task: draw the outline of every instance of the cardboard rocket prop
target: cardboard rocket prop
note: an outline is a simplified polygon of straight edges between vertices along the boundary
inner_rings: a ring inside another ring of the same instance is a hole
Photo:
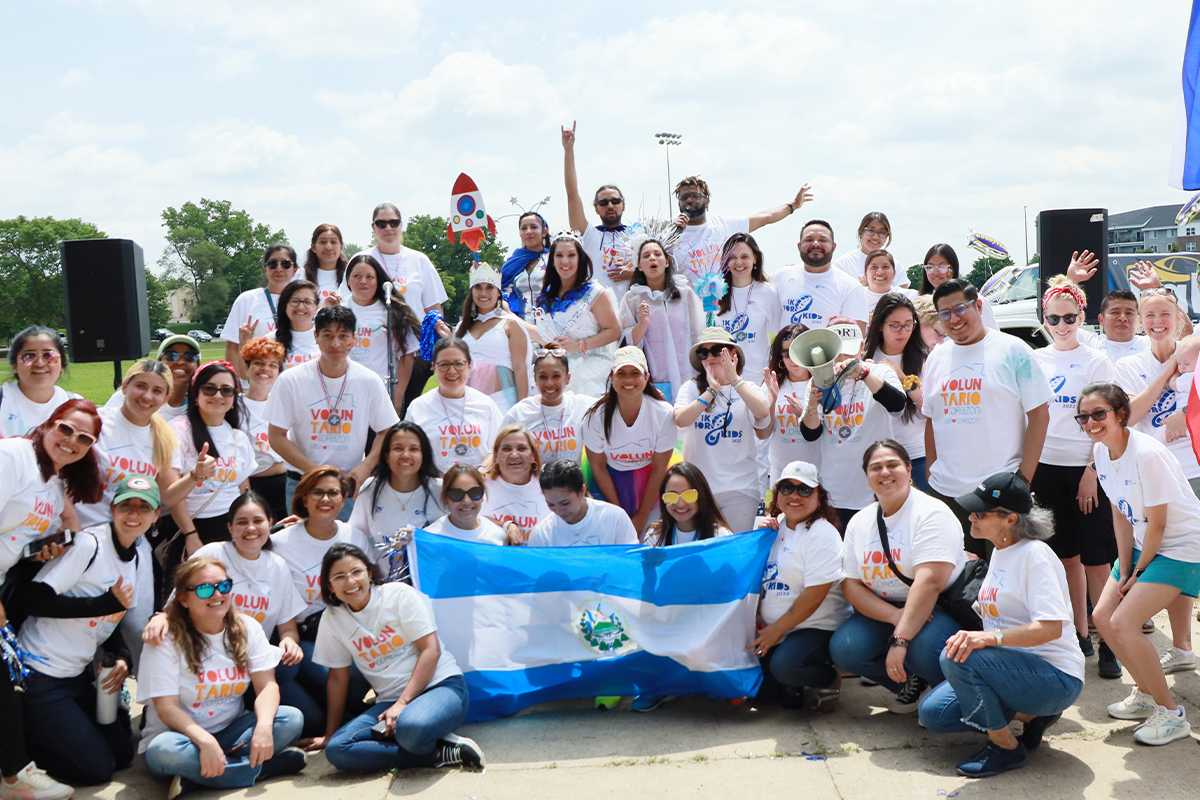
[[[464,173],[460,173],[454,184],[452,191],[452,212],[448,223],[447,234],[451,243],[455,243],[455,233],[459,235],[458,242],[466,245],[477,254],[486,234],[484,230],[490,230],[494,236],[496,232],[495,223],[487,213],[480,191],[472,179]]]

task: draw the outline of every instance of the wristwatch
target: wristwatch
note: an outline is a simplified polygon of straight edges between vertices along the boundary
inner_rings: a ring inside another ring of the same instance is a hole
[[[996,640],[996,644],[999,648],[1003,646],[1004,631],[1000,629],[994,630],[994,635]]]
[[[893,635],[888,639],[889,647],[894,647],[907,648],[909,645],[909,640]]]

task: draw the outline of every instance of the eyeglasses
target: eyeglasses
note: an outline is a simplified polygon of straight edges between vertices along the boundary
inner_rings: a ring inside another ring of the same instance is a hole
[[[698,200],[707,197],[707,195],[700,193],[694,192],[678,195],[679,200],[687,201],[694,200]]]
[[[666,492],[662,494],[662,501],[667,505],[674,505],[682,499],[684,503],[692,504],[697,502],[698,498],[698,491],[695,489],[688,489],[681,493],[675,492]]]
[[[438,361],[435,365],[439,371],[446,372],[452,370],[460,371],[464,369],[468,366],[469,362],[461,359],[454,361]]]
[[[881,238],[886,238],[890,232],[884,229],[870,228],[868,227],[863,230],[863,235]]]
[[[340,573],[330,576],[329,581],[332,586],[339,586],[343,585],[349,580],[360,580],[368,575],[369,571],[366,567],[360,566],[347,573]]]
[[[446,497],[453,502],[461,502],[465,497],[469,497],[473,501],[479,501],[484,497],[485,491],[482,486],[475,486],[468,490],[464,490],[460,488],[451,488],[446,490]]]
[[[199,391],[206,396],[213,397],[219,394],[223,398],[233,398],[236,393],[235,387],[229,386],[219,386],[212,384],[205,384],[199,387]]]
[[[291,259],[283,259],[279,260],[271,259],[265,263],[266,269],[273,270],[281,269],[285,270],[293,268],[295,264]]]
[[[336,489],[313,489],[308,492],[309,496],[316,500],[333,499],[337,499],[343,495],[342,489],[338,488]]]
[[[607,207],[611,204],[612,206],[623,204],[623,199],[619,198],[615,199],[603,199],[595,201],[595,205],[602,207]]]
[[[888,328],[894,333],[909,333],[914,330],[915,323],[912,321],[904,323],[892,322],[886,323]]]
[[[926,272],[942,272],[950,270],[951,266],[947,264],[945,265],[937,265],[925,264],[924,268]]]
[[[197,363],[201,357],[198,352],[189,350],[189,351],[181,353],[178,351],[171,350],[162,354],[160,360],[166,363],[173,363],[181,359],[188,363]]]
[[[949,322],[952,316],[958,317],[962,317],[966,315],[968,309],[976,307],[973,302],[968,304],[956,304],[953,308],[946,310],[941,310],[937,312],[938,318],[943,322]]]
[[[729,348],[725,345],[715,345],[710,348],[699,347],[696,351],[697,356],[700,360],[704,360],[710,357],[720,357],[721,353]]]
[[[1099,423],[1105,420],[1109,412],[1115,411],[1114,408],[1109,407],[1095,410],[1095,411],[1088,413],[1074,415],[1074,419],[1081,427],[1085,425],[1089,419]]]
[[[375,220],[373,223],[376,228],[380,230],[390,227],[394,229],[399,227],[401,224],[401,220],[397,218],[388,220],[380,219]]]
[[[1052,326],[1056,326],[1061,322],[1065,322],[1069,325],[1074,325],[1078,320],[1080,316],[1076,313],[1061,315],[1053,315],[1047,314],[1044,318],[1047,325]]]
[[[318,305],[317,301],[304,298],[292,298],[288,304],[291,307],[315,307]]]
[[[808,497],[812,495],[816,488],[801,484],[790,482],[782,482],[777,486],[777,490],[780,495],[786,496],[795,493],[802,497]]]
[[[83,447],[92,447],[97,441],[95,437],[89,434],[78,431],[72,426],[64,422],[59,422],[57,425],[57,432],[65,439],[75,438]]]
[[[35,352],[31,351],[20,354],[19,359],[20,363],[25,366],[30,366],[36,363],[40,360],[45,361],[46,364],[51,365],[59,362],[61,358],[60,354],[55,351],[49,351]]]
[[[233,583],[231,579],[227,578],[217,583],[206,583],[186,588],[188,592],[192,592],[200,599],[210,599],[216,591],[223,595],[227,595],[232,591]]]

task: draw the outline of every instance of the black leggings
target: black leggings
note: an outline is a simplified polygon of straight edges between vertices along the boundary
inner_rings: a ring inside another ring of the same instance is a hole
[[[13,777],[30,762],[26,748],[22,709],[20,699],[11,681],[6,662],[0,661],[0,720],[4,720],[0,726],[0,776]]]

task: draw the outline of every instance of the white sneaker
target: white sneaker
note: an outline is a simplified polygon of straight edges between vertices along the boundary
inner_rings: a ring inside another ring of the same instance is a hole
[[[1132,689],[1130,695],[1123,701],[1109,705],[1107,709],[1109,716],[1118,719],[1130,720],[1147,719],[1153,715],[1158,706],[1151,695],[1141,692],[1136,685]]]
[[[60,783],[49,777],[45,771],[38,768],[31,762],[18,772],[14,784],[0,779],[0,798],[7,800],[69,800],[73,795],[74,789],[68,785]]]
[[[1164,674],[1168,674],[1194,670],[1196,665],[1194,653],[1190,652],[1185,654],[1173,647],[1172,647],[1162,655],[1160,659],[1160,663]]]
[[[1190,734],[1190,724],[1185,718],[1182,706],[1178,707],[1182,715],[1178,716],[1162,706],[1156,706],[1155,710],[1151,717],[1134,732],[1134,739],[1146,745],[1164,745],[1178,739],[1188,738]]]

